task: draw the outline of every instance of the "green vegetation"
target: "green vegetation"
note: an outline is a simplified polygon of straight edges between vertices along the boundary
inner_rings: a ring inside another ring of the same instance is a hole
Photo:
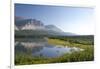
[[[36,37],[40,38],[52,36],[54,36],[58,35],[58,33],[51,31],[39,30],[22,30],[20,31],[15,31],[15,38],[24,38],[28,37],[28,38],[32,37],[33,38],[38,38]]]
[[[93,44],[92,45],[94,44],[94,36],[92,35],[86,35],[82,36],[66,36],[58,37],[60,36],[50,37],[52,39],[58,39],[63,41],[70,42],[70,44],[74,43],[78,44],[89,45]]]
[[[62,55],[64,56],[53,58],[46,58],[41,56],[37,57],[35,57],[33,58],[30,54],[16,53],[15,56],[15,65],[19,65],[32,64],[39,64],[43,63],[41,64],[46,63],[54,63],[69,62],[73,62],[88,61],[93,61],[94,59],[94,37],[92,36],[70,36],[68,37],[49,37],[48,39],[48,43],[52,44],[53,45],[59,45],[72,47],[76,47],[84,49],[84,51],[77,52],[73,52],[69,54],[69,53]]]

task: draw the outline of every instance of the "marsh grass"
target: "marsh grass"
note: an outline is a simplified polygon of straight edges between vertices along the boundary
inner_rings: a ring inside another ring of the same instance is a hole
[[[47,58],[40,56],[36,57],[32,57],[31,55],[20,53],[16,53],[15,56],[15,65],[20,65],[35,64],[42,64],[51,63],[55,63],[70,62],[74,62],[89,61],[93,61],[94,59],[94,50],[93,39],[83,38],[84,37],[78,38],[76,39],[71,37],[71,38],[66,39],[68,38],[60,38],[62,39],[58,38],[50,38],[48,39],[48,43],[54,45],[54,46],[57,45],[65,46],[72,47],[77,47],[83,49],[84,49],[84,51],[80,51],[76,52],[78,51],[75,52],[75,51],[69,54],[69,53],[63,55],[59,57],[53,58]]]

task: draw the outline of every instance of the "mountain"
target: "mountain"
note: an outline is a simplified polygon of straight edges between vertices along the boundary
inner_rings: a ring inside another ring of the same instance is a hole
[[[54,25],[44,25],[41,21],[34,19],[28,19],[17,17],[15,20],[15,30],[17,31],[17,35],[20,34],[25,34],[29,35],[27,34],[34,35],[53,35],[66,36],[71,36],[75,35],[75,34],[68,32],[64,32],[60,29]],[[26,32],[27,32],[27,33],[26,34]]]
[[[46,25],[45,27],[48,32],[55,32],[56,35],[60,35],[67,36],[71,36],[76,35],[76,34],[68,32],[65,32],[60,29],[54,25]]]
[[[20,20],[27,19],[25,17],[15,16],[15,20]]]
[[[46,25],[45,28],[49,31],[60,32],[64,32],[62,30],[53,25]]]
[[[16,25],[14,26],[15,30],[19,30],[17,26]]]
[[[35,19],[24,19],[20,20],[16,20],[15,22],[15,25],[21,30],[33,30],[44,29],[44,27],[43,23]]]

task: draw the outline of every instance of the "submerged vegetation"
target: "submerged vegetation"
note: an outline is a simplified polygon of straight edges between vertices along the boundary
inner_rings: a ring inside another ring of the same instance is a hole
[[[26,54],[22,53],[20,53],[15,51],[15,65],[19,65],[32,64],[39,64],[43,63],[41,64],[46,63],[54,63],[69,62],[73,62],[88,61],[93,61],[94,59],[94,36],[70,36],[64,37],[66,36],[62,37],[48,37],[47,41],[49,42],[47,43],[54,45],[58,45],[72,47],[77,47],[83,49],[85,50],[83,51],[76,52],[78,51],[75,52],[75,51],[71,53],[67,53],[59,57],[51,58],[46,58],[42,56],[34,57],[32,55],[28,54],[24,53]]]

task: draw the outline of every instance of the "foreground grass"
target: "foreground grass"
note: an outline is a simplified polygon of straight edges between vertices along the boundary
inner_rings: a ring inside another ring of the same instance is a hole
[[[75,40],[73,43],[73,41],[74,39],[68,41],[68,40],[59,39],[55,38],[57,39],[53,38],[49,38],[48,40],[48,44],[49,43],[53,45],[59,45],[72,47],[76,47],[84,49],[84,51],[77,52],[73,52],[69,54],[68,53],[61,56],[62,57],[50,58],[46,58],[41,56],[37,57],[34,57],[34,58],[30,55],[21,53],[17,53],[15,56],[15,65],[24,65],[27,64],[25,65],[30,64],[39,64],[54,63],[69,62],[75,62],[86,61],[90,61],[94,60],[94,47],[92,43],[90,44],[89,42],[89,44],[84,41],[79,42],[75,42]]]
[[[30,64],[38,64],[51,63],[55,63],[68,62],[75,62],[86,61],[90,61],[94,60],[93,49],[94,48],[89,48],[85,49],[85,51],[75,52],[74,52],[70,54],[64,54],[63,56],[54,58],[46,58],[39,56],[41,57],[35,57],[33,58],[32,56],[23,54],[17,55],[16,54],[15,60],[15,64],[18,65],[23,65],[27,64],[25,65]]]

